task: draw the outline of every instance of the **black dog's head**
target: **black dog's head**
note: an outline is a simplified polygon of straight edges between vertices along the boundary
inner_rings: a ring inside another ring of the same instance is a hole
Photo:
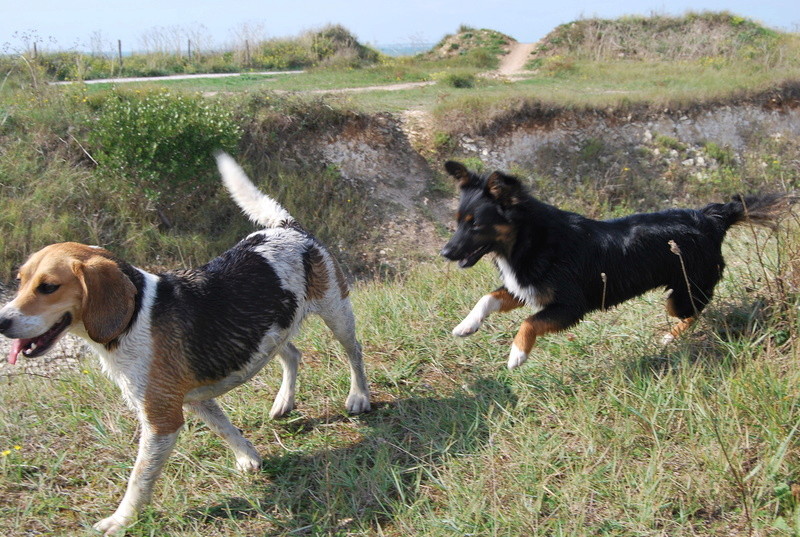
[[[447,161],[444,168],[458,182],[460,189],[460,202],[457,217],[457,228],[453,236],[441,251],[441,255],[452,261],[457,261],[461,268],[471,267],[486,254],[492,252],[508,256],[516,238],[516,228],[511,218],[511,211],[525,199],[526,194],[518,178],[495,171],[487,175],[477,175],[458,162]]]

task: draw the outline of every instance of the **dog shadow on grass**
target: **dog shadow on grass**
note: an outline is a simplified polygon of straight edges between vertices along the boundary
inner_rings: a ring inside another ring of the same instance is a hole
[[[477,381],[466,390],[445,398],[411,398],[374,405],[372,412],[358,417],[364,425],[361,439],[346,447],[329,449],[322,445],[312,453],[292,453],[265,459],[262,470],[266,481],[259,498],[233,497],[220,504],[189,513],[189,517],[212,523],[216,519],[267,518],[276,533],[337,534],[388,523],[403,510],[414,504],[423,488],[435,485],[435,476],[448,461],[476,453],[489,442],[490,428],[489,420],[494,408],[512,410],[518,402],[510,388],[497,380],[484,378]],[[329,426],[342,418],[334,417],[300,424],[300,431],[307,432],[321,426]]]

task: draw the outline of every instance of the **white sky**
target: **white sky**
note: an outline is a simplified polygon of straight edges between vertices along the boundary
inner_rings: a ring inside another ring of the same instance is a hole
[[[454,33],[461,24],[501,31],[522,42],[534,42],[558,25],[584,17],[615,18],[624,15],[682,15],[689,11],[728,11],[754,20],[772,28],[800,32],[800,0],[670,0],[619,0],[607,3],[570,0],[543,2],[535,0],[351,0],[344,1],[330,0],[186,0],[0,0],[0,53],[22,48],[25,33],[35,35],[43,48],[91,50],[92,41],[116,44],[121,39],[124,50],[143,49],[143,37],[159,29],[194,29],[217,47],[232,43],[249,27],[254,37],[287,37],[331,23],[341,24],[356,35],[362,42],[374,45],[434,42],[449,33]]]

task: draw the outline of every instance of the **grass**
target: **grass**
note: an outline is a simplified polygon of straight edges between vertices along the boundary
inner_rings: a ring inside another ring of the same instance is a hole
[[[161,87],[191,92],[232,92],[257,91],[261,89],[291,92],[299,92],[321,90],[332,90],[428,80],[430,76],[427,71],[377,67],[377,68],[312,70],[304,72],[268,75],[252,74],[243,74],[239,76],[222,78],[165,80],[125,83],[124,88],[136,88]],[[87,84],[87,89],[91,92],[101,92],[121,85],[113,83]]]
[[[541,69],[535,74],[511,81],[477,78],[478,69],[434,62],[421,63],[414,68],[385,65],[380,67],[349,70],[319,70],[302,74],[268,76],[248,75],[232,78],[164,81],[125,84],[125,88],[149,89],[159,87],[190,92],[241,93],[262,90],[282,92],[331,92],[327,99],[352,109],[367,112],[398,112],[411,109],[433,112],[439,131],[457,133],[475,130],[523,103],[538,103],[560,110],[604,109],[611,108],[625,109],[637,106],[649,106],[653,108],[689,108],[705,102],[717,102],[767,90],[788,81],[800,79],[800,63],[770,66],[749,62],[730,62],[716,63],[707,61],[653,62],[631,61],[600,62],[587,60],[573,60]],[[336,90],[439,80],[437,84],[392,91],[351,92],[336,94]],[[113,86],[107,83],[87,86],[89,93],[99,93]]]
[[[510,373],[503,367],[510,340],[524,312],[491,318],[476,336],[456,341],[448,333],[481,294],[495,287],[497,278],[487,262],[465,272],[439,263],[418,266],[401,280],[358,283],[352,294],[368,364],[375,410],[365,416],[347,418],[342,411],[348,384],[344,355],[317,319],[309,320],[297,345],[305,352],[297,408],[288,418],[272,422],[267,413],[279,381],[278,365],[270,365],[254,381],[222,398],[223,406],[265,457],[262,472],[252,477],[238,476],[227,448],[203,426],[190,420],[158,485],[155,500],[128,534],[181,536],[324,535],[426,536],[469,535],[592,536],[797,535],[800,515],[793,491],[800,452],[797,422],[800,417],[796,298],[776,293],[777,273],[790,282],[790,257],[777,262],[776,251],[797,253],[795,228],[768,242],[763,234],[739,228],[725,245],[730,267],[700,325],[676,344],[662,349],[656,338],[672,324],[663,311],[662,295],[654,292],[611,311],[591,315],[571,331],[541,339],[528,364]],[[0,395],[0,530],[4,534],[77,535],[116,506],[133,460],[136,425],[115,390],[87,357],[78,369],[57,378],[9,376]]]
[[[353,107],[367,110],[398,110],[411,108],[433,110],[463,107],[464,99],[475,99],[477,93],[487,104],[510,99],[522,99],[557,104],[562,107],[601,107],[648,103],[685,106],[691,103],[729,98],[742,92],[763,90],[785,81],[800,78],[800,64],[771,67],[749,63],[728,62],[723,65],[705,61],[655,62],[626,61],[602,62],[575,60],[515,81],[485,80],[471,86],[479,88],[478,92],[450,85],[414,88],[401,91],[355,93],[344,97]],[[267,76],[255,75],[216,79],[200,79],[129,83],[124,87],[141,88],[162,87],[191,92],[238,92],[260,90],[303,92],[387,85],[475,75],[479,71],[472,67],[462,74],[463,68],[429,62],[413,68],[391,66],[345,70],[321,70],[300,74]],[[94,84],[86,86],[91,93],[107,90],[114,84]]]

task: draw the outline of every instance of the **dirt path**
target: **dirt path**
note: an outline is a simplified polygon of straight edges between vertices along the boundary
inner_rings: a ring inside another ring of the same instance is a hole
[[[247,75],[271,76],[301,74],[306,72],[302,70],[295,70],[293,71],[267,71],[244,73],[210,73],[188,74],[173,75],[146,77],[127,77],[115,78],[93,79],[81,81],[81,83],[89,84],[112,83],[149,82],[155,82],[173,80],[202,79],[207,78],[226,78]],[[55,85],[69,85],[75,83],[75,81],[57,81],[50,84]]]
[[[506,76],[513,75],[523,71],[528,60],[536,45],[535,43],[514,43],[511,47],[509,53],[502,58],[500,65],[497,71],[498,74]]]

